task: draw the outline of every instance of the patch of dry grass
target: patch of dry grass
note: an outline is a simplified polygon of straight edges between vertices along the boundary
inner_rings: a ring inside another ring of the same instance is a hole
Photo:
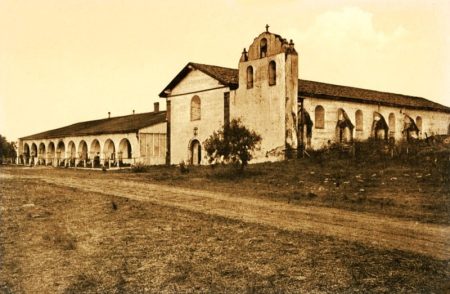
[[[365,160],[338,155],[332,152],[318,155],[311,159],[306,158],[273,163],[251,164],[244,173],[236,173],[234,169],[222,165],[189,167],[188,172],[182,171],[176,166],[157,166],[139,167],[139,173],[135,173],[131,170],[126,170],[103,173],[96,171],[82,171],[63,169],[46,169],[46,173],[66,177],[96,177],[114,180],[124,179],[145,182],[166,184],[174,186],[203,189],[213,191],[264,198],[291,203],[293,205],[310,205],[331,207],[356,211],[369,212],[423,222],[450,224],[450,161],[444,157],[437,157],[440,153],[429,152],[423,155],[423,148],[407,157],[397,157],[392,160],[371,155]],[[20,171],[25,174],[35,172],[34,168]]]
[[[211,191],[224,192],[240,195],[268,198],[272,200],[284,201],[294,204],[324,206],[359,211],[365,211],[424,222],[450,224],[450,183],[448,175],[450,171],[449,160],[436,160],[432,157],[424,157],[419,160],[414,156],[410,161],[400,157],[393,160],[363,161],[345,157],[330,155],[324,159],[300,159],[274,163],[267,163],[250,165],[244,174],[237,173],[232,168],[224,166],[212,166],[190,167],[188,173],[183,173],[176,167],[159,166],[147,167],[144,173],[139,174],[123,171],[107,175],[108,177],[133,179],[139,181],[155,182],[184,187],[205,189]]]
[[[0,245],[1,250],[0,289],[9,289],[4,291],[32,293],[79,293],[228,292],[266,293],[283,292],[366,292],[392,293],[443,292],[448,290],[448,278],[450,271],[447,261],[439,261],[423,256],[395,250],[381,250],[359,244],[306,233],[288,231],[152,204],[60,187],[30,179],[3,179],[0,183],[0,202],[1,210]],[[259,170],[260,176],[269,174],[268,169],[278,170],[276,165],[264,165]],[[85,172],[64,172],[64,176],[86,176]],[[89,176],[105,176],[120,177],[125,175],[93,173]],[[297,163],[282,163],[290,169],[296,168]],[[283,179],[272,177],[272,184],[282,183]],[[240,180],[253,182],[258,178],[250,176]],[[306,195],[306,201],[313,201],[321,195],[315,197]],[[199,176],[206,170],[190,171]]]

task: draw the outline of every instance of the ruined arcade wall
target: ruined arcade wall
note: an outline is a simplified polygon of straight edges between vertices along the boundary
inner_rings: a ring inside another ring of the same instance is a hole
[[[338,109],[342,109],[346,112],[355,127],[356,125],[356,119],[355,115],[357,110],[361,110],[363,114],[363,131],[353,130],[353,138],[356,140],[367,140],[371,135],[374,112],[379,112],[389,125],[389,116],[392,112],[395,116],[395,130],[390,129],[389,133],[398,141],[404,138],[402,133],[404,125],[404,114],[406,114],[416,121],[416,119],[419,115],[422,119],[422,129],[418,136],[424,139],[426,135],[447,134],[450,121],[450,113],[434,111],[414,109],[363,103],[305,97],[304,102],[304,108],[309,114],[313,122],[315,122],[315,108],[319,105],[323,106],[325,113],[325,127],[319,130],[314,124],[312,131],[311,148],[318,149],[327,145],[328,141],[335,142],[338,140],[336,136],[336,126],[338,118]]]

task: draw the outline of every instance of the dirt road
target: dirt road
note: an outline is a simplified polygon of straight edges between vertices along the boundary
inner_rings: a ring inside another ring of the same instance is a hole
[[[241,221],[266,225],[287,230],[304,232],[336,237],[344,240],[355,241],[379,248],[396,249],[418,253],[444,260],[450,258],[450,226],[427,224],[372,214],[353,212],[344,210],[320,207],[304,206],[253,198],[249,195],[234,195],[155,184],[141,183],[124,179],[116,180],[98,179],[94,178],[84,179],[73,177],[62,178],[51,174],[43,176],[9,174],[6,170],[0,177],[28,177],[61,186],[77,189],[88,192],[100,193],[163,205]]]

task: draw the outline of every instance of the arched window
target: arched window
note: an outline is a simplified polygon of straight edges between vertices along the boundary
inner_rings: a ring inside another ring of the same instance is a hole
[[[265,38],[261,39],[260,46],[260,58],[263,58],[267,56],[267,40],[268,39]]]
[[[392,136],[393,135],[395,134],[395,127],[396,129],[395,122],[395,115],[394,113],[390,113],[388,118],[388,122],[389,132]]]
[[[275,61],[270,61],[269,66],[269,85],[271,86],[276,84],[276,65]]]
[[[324,108],[320,105],[318,105],[315,109],[315,128],[322,129],[324,128],[325,124],[325,113]]]
[[[247,89],[253,88],[253,68],[252,66],[248,66],[247,69]]]
[[[419,131],[422,131],[422,118],[419,116],[417,116],[416,119],[416,125]]]
[[[363,131],[363,114],[361,110],[357,110],[355,114],[355,117],[356,131]]]
[[[201,102],[199,96],[195,95],[191,100],[191,121],[200,120],[201,118]]]

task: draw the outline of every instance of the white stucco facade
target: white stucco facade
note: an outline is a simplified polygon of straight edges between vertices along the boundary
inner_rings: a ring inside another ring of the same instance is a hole
[[[177,164],[181,162],[189,163],[193,162],[191,147],[196,140],[200,145],[203,155],[200,153],[200,164],[206,164],[207,162],[204,155],[203,142],[215,131],[224,125],[224,96],[227,92],[232,96],[236,93],[229,88],[219,84],[218,81],[198,70],[193,69],[184,80],[173,89],[171,97],[169,99],[171,107],[171,119],[170,123],[171,127],[170,138],[171,145],[170,156],[170,164]],[[194,96],[200,97],[200,119],[191,120],[191,101]]]

